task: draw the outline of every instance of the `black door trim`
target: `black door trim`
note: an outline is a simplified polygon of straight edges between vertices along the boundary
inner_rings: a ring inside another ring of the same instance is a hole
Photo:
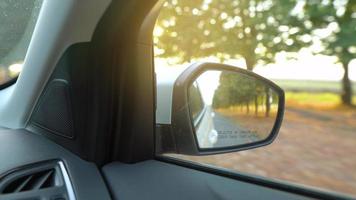
[[[190,161],[162,155],[157,155],[156,159],[160,161],[170,163],[184,167],[201,171],[216,175],[225,177],[236,180],[250,183],[274,189],[292,193],[308,197],[317,199],[330,200],[340,199],[341,200],[350,200],[355,199],[354,197],[339,193],[335,192],[332,192],[315,188],[306,187],[301,185],[293,184],[283,181],[273,179],[269,179],[254,175],[240,172],[236,172],[230,171],[226,169],[220,168],[215,168],[211,166],[201,164]]]

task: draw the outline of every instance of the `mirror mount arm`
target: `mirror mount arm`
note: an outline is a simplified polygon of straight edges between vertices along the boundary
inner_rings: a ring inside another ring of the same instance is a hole
[[[177,150],[176,144],[172,130],[171,125],[163,124],[157,124],[156,127],[155,142],[156,140],[155,145],[156,152],[157,154],[174,153],[178,153]]]

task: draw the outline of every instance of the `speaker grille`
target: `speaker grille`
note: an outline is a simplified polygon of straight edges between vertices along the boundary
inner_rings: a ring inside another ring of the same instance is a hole
[[[33,116],[32,121],[33,124],[39,127],[47,130],[58,135],[69,138],[74,138],[73,131],[74,129],[71,103],[70,92],[68,83],[64,80],[60,79],[55,79],[49,84],[44,94],[41,98]]]

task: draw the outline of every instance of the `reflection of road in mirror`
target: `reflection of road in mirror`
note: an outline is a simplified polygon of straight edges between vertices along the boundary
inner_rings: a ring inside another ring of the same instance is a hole
[[[218,138],[218,132],[214,129],[212,129],[211,132],[210,131],[208,138],[209,136],[209,140],[210,144],[215,144],[217,142]]]
[[[216,143],[215,142],[214,147],[225,147],[246,144],[256,142],[261,140],[265,138],[259,138],[255,131],[245,129],[238,124],[227,117],[222,115],[222,114],[216,112],[212,112],[214,113],[212,116],[215,129],[217,131],[218,135]]]

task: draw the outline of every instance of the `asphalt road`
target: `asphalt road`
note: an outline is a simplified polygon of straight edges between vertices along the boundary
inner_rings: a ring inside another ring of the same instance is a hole
[[[214,127],[215,129],[218,133],[218,137],[217,141],[214,145],[214,147],[222,147],[238,145],[250,143],[260,140],[257,135],[248,130],[244,129],[227,117],[224,116],[216,112],[215,111],[213,118]]]

